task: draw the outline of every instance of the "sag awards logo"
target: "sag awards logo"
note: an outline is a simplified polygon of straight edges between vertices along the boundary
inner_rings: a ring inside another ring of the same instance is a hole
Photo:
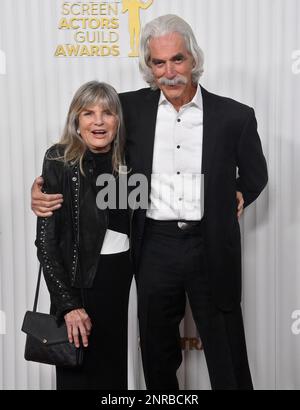
[[[128,56],[131,57],[139,57],[139,43],[141,26],[140,21],[140,9],[148,9],[152,4],[154,0],[149,0],[145,3],[139,0],[123,0],[123,8],[122,12],[124,13],[128,12],[128,17],[129,23],[128,23],[130,39],[130,44],[131,50]]]
[[[57,57],[116,57],[120,56],[120,42],[122,34],[121,16],[126,15],[130,42],[130,50],[126,50],[129,57],[137,57],[138,55],[140,32],[141,28],[140,15],[140,11],[148,9],[153,3],[153,0],[134,0],[112,1],[107,0],[99,2],[62,2],[58,24],[58,29],[62,32],[68,33],[70,41],[57,45],[54,55]]]

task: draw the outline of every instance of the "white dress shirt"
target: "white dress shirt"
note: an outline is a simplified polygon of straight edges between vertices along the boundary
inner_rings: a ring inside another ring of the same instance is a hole
[[[199,85],[196,94],[191,102],[181,107],[178,113],[162,92],[160,97],[156,125],[152,170],[150,200],[150,206],[147,212],[147,217],[157,220],[200,220],[203,213],[203,183],[201,175],[203,135],[203,109],[201,89]]]

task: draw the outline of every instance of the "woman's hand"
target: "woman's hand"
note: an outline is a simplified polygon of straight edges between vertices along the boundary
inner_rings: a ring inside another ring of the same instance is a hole
[[[237,207],[237,217],[240,218],[243,212],[244,208],[244,200],[243,196],[241,192],[237,191],[236,193]]]
[[[92,326],[91,320],[85,310],[86,309],[80,308],[82,309],[75,309],[66,314],[64,317],[66,324],[68,333],[68,337],[71,344],[73,341],[78,349],[80,346],[80,342],[79,335],[81,335],[82,342],[85,348],[88,346],[88,338],[91,332]]]

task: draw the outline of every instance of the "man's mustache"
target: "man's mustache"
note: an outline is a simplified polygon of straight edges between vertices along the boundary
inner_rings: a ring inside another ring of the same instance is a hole
[[[169,79],[165,77],[160,78],[157,82],[161,85],[168,86],[185,85],[188,83],[188,79],[184,76],[180,75],[177,75],[175,78],[171,79]]]

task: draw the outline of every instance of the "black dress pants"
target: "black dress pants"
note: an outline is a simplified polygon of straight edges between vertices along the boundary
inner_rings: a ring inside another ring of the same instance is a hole
[[[92,330],[89,340],[89,346],[85,350],[84,363],[82,367],[77,369],[56,368],[57,384],[57,390],[78,390],[82,389],[91,390],[122,390],[127,389],[127,340],[128,308],[129,294],[132,277],[132,272],[129,260],[129,252],[100,256],[98,269],[92,289],[85,289],[86,310],[92,320]]]
[[[151,390],[178,390],[176,372],[180,365],[182,360],[180,341],[179,325],[185,314],[186,298],[187,293],[195,323],[203,345],[212,387],[219,390],[223,389],[244,390],[253,388],[248,362],[246,348],[242,316],[240,306],[229,312],[224,312],[218,309],[213,302],[206,267],[201,224],[189,231],[182,231],[175,222],[153,221],[146,218],[146,227],[142,249],[141,262],[137,281],[140,330],[142,354],[145,377],[147,388]]]

